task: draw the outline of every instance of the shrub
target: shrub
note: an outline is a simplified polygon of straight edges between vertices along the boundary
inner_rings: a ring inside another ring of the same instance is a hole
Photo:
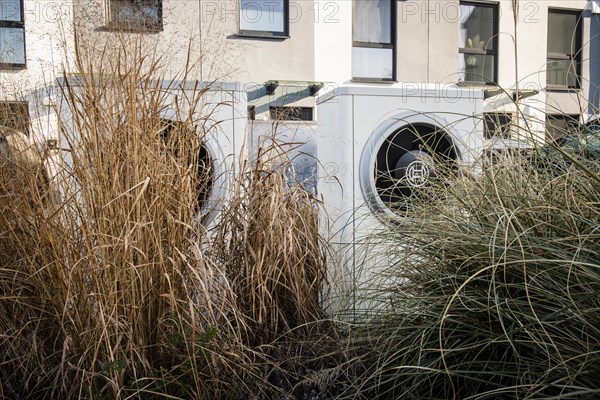
[[[356,364],[362,367],[352,390],[377,398],[421,398],[426,399],[475,398],[590,398],[598,396],[600,385],[596,377],[600,374],[600,262],[600,242],[597,235],[600,222],[600,186],[598,162],[570,155],[572,162],[565,172],[557,173],[550,167],[540,168],[540,163],[551,162],[543,157],[531,163],[536,156],[507,155],[485,169],[481,175],[453,177],[437,201],[426,202],[414,218],[406,219],[378,238],[399,261],[384,268],[394,285],[372,288],[372,296],[379,296],[387,306],[363,314],[363,327],[356,332]]]

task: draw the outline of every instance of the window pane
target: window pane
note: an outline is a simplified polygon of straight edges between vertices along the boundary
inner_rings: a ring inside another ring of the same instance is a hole
[[[0,125],[15,129],[27,135],[29,134],[29,105],[25,102],[4,102],[0,102]]]
[[[491,139],[495,137],[504,138],[510,138],[511,130],[511,126],[513,122],[513,115],[510,113],[493,112],[495,113],[484,113],[484,137],[487,139]]]
[[[134,27],[159,27],[161,23],[160,13],[162,5],[160,0],[112,0],[110,4],[111,22],[121,25],[130,25]]]
[[[353,40],[356,42],[379,43],[389,44],[392,42],[391,27],[391,2],[388,0],[355,0],[353,3]]]
[[[352,77],[357,78],[388,79],[393,79],[393,49],[370,48],[358,47],[353,47],[352,52]]]
[[[27,135],[29,131],[29,114],[28,103],[24,102],[0,102],[0,125],[15,129]]]
[[[576,62],[572,60],[555,60],[549,59],[547,65],[547,84],[554,85],[572,87],[578,87]]]
[[[285,32],[285,27],[284,0],[265,0],[261,1],[251,0],[241,0],[240,11],[240,30],[272,32],[277,32],[281,33]]]
[[[270,120],[280,120],[313,121],[313,108],[309,107],[298,107],[276,106],[272,106],[270,109]]]
[[[0,3],[0,20],[7,21],[21,21],[21,17],[20,0],[2,0]]]
[[[576,41],[575,34],[576,34],[577,18],[578,18],[576,14],[556,12],[549,12],[548,33],[548,53],[572,54],[576,52],[574,50]]]
[[[546,141],[555,141],[566,135],[573,134],[577,133],[579,129],[579,115],[547,115],[546,120]]]
[[[494,82],[495,70],[494,72],[495,55],[469,54],[460,54],[459,56],[459,77],[460,81],[469,82]]]
[[[461,16],[461,28],[459,34],[459,48],[494,49],[494,31],[495,11],[494,7],[488,7],[460,4]]]
[[[25,65],[24,28],[0,28],[0,63],[5,64],[16,64]]]

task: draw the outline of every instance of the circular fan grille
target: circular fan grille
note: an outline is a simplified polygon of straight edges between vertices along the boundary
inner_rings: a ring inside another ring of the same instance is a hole
[[[215,173],[213,163],[213,158],[209,149],[203,140],[199,147],[196,160],[196,190],[197,202],[195,212],[203,214],[208,212],[206,207],[213,193],[215,182]],[[187,158],[188,155],[181,154],[180,148],[181,144],[177,136],[184,134],[182,131],[177,132],[175,131],[183,129],[180,123],[168,120],[162,121],[166,126],[162,133],[162,138],[175,158]],[[182,159],[181,162],[188,163],[188,160]],[[194,134],[190,132],[184,132],[187,134]]]
[[[385,139],[378,149],[375,160],[374,175],[374,183],[377,194],[384,206],[395,211],[408,211],[411,205],[415,200],[427,195],[427,189],[435,177],[452,167],[453,162],[457,159],[457,153],[451,141],[443,130],[427,124],[415,124],[406,126],[396,130]]]

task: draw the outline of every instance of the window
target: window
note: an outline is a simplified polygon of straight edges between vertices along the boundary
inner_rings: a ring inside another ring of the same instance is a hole
[[[513,113],[501,112],[493,112],[489,113],[484,113],[484,137],[487,139],[498,138],[502,138],[506,139],[511,137],[511,128],[513,121],[514,117]]]
[[[240,0],[239,23],[239,34],[244,36],[263,37],[287,37],[289,34],[289,0]]]
[[[368,80],[395,81],[395,45],[396,29],[395,24],[396,0],[353,0],[353,37],[352,60],[352,77],[356,80]]]
[[[547,55],[547,85],[551,87],[568,88],[579,88],[579,77],[581,57],[581,32],[580,13],[576,11],[560,10],[549,9],[548,18]]]
[[[143,30],[156,31],[162,29],[162,0],[109,0],[109,8],[108,12],[109,18],[108,24],[110,28],[129,30]]]
[[[576,133],[580,130],[579,115],[557,114],[550,114],[546,116],[546,140],[549,142],[554,142],[565,136]]]
[[[30,120],[28,104],[27,102],[14,102],[2,101],[0,104],[0,126],[3,126],[17,130],[27,135],[29,131],[29,124]]]
[[[23,0],[4,0],[0,2],[0,68],[24,68],[26,63],[25,54],[25,42],[24,21]]]
[[[498,30],[497,9],[495,5],[479,3],[460,2],[460,11],[459,50],[459,81],[466,82],[492,84],[497,81],[497,42]]]
[[[276,107],[272,106],[270,109],[270,120],[284,120],[307,121],[313,121],[313,107],[288,107],[282,106]]]
[[[256,119],[256,106],[252,105],[248,105],[247,108],[247,119],[253,121]]]

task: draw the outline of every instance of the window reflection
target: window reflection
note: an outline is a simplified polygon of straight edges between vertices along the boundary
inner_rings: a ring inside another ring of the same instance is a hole
[[[459,80],[465,82],[471,82],[492,83],[496,81],[496,48],[497,28],[496,16],[497,8],[492,5],[487,5],[465,2],[461,2],[460,7],[459,54],[458,56],[459,76]]]
[[[393,0],[354,0],[353,5],[353,38],[352,61],[352,75],[354,79],[383,80],[394,80],[395,75],[394,70],[394,32],[393,17],[395,8]]]
[[[162,28],[162,2],[159,0],[111,0],[110,5],[110,24],[119,28],[132,29],[158,29]]]
[[[26,63],[25,46],[25,35],[23,13],[23,0],[2,0],[0,3],[0,67],[5,68],[20,68],[24,67]]]
[[[260,1],[254,0],[240,0],[239,25],[240,33],[260,32],[269,33],[277,35],[287,35],[287,2],[283,0],[264,0]]]

